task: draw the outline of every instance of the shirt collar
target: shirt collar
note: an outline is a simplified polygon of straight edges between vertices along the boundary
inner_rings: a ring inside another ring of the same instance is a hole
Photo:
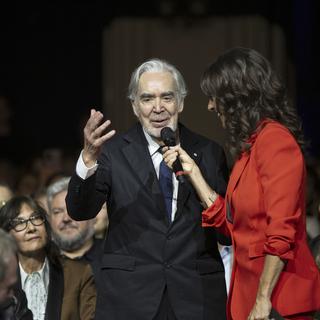
[[[47,288],[49,283],[49,263],[47,257],[46,257],[44,262],[40,270],[39,270],[35,272],[39,273],[41,278],[45,285],[45,288]],[[23,289],[25,287],[25,283],[27,279],[27,278],[30,274],[26,272],[25,271],[22,266],[20,262],[19,261],[19,265],[21,280],[22,285]]]
[[[151,157],[157,152],[158,152],[160,145],[154,141],[150,135],[146,132],[144,128],[143,127],[143,132],[145,136],[148,143],[148,149]]]

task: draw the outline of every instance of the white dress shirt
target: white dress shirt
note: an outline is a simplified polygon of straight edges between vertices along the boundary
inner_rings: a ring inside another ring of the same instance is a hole
[[[163,159],[162,154],[158,152],[160,145],[155,142],[147,132],[143,130],[148,143],[148,149],[155,169],[158,179],[159,179],[160,164]],[[89,168],[85,166],[82,156],[82,151],[77,162],[76,168],[76,172],[79,177],[85,180],[95,173],[97,169],[98,165],[97,163],[93,166]],[[174,173],[173,174],[173,196],[172,207],[171,220],[174,220],[177,208],[177,201],[178,189],[179,183]]]
[[[47,258],[46,258],[42,268],[38,271],[30,273],[31,274],[26,273],[21,264],[19,262],[19,266],[21,278],[21,285],[26,295],[28,303],[28,308],[32,311],[34,320],[43,320],[45,317],[45,313],[47,301],[49,282],[49,264]]]
[[[226,284],[227,294],[229,293],[231,277],[232,273],[233,257],[233,247],[231,246],[226,246],[218,244],[220,254],[224,265],[225,273],[225,280]]]

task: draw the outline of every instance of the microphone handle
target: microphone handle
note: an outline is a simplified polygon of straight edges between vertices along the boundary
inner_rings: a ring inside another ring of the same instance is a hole
[[[185,178],[183,169],[181,164],[179,160],[178,159],[172,164],[173,172],[174,172],[177,179],[181,184],[185,183],[186,179]]]

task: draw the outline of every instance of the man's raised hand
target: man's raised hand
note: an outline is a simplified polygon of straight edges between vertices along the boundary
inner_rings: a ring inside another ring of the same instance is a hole
[[[90,116],[85,126],[84,131],[84,145],[82,157],[84,162],[87,167],[92,167],[96,162],[100,152],[103,143],[109,139],[115,134],[115,130],[107,131],[106,133],[106,129],[110,126],[111,122],[110,120],[103,121],[103,114],[99,111],[94,110],[96,109],[91,109]]]

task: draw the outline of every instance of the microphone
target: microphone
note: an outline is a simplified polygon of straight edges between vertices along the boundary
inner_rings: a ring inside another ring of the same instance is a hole
[[[175,135],[174,131],[172,129],[168,127],[164,127],[160,132],[161,138],[165,145],[169,147],[172,146],[176,146],[176,142]],[[184,172],[181,163],[179,159],[177,158],[172,165],[173,172],[174,172],[177,179],[181,184],[186,182],[185,181]]]

